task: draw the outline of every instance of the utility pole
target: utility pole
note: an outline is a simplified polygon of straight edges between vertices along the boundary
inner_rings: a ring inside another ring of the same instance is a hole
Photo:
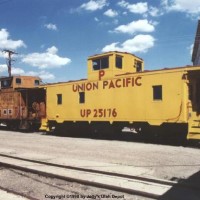
[[[13,54],[18,54],[16,52],[9,50],[5,49],[2,51],[8,54],[7,63],[9,77],[11,77],[11,73],[12,61],[15,61],[11,59],[13,58],[11,58]]]

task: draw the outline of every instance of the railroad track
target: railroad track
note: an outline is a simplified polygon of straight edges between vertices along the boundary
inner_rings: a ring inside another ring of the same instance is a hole
[[[124,174],[101,171],[97,170],[71,166],[57,164],[35,160],[17,157],[9,155],[4,154],[0,154],[0,166],[12,168],[23,171],[37,174],[48,177],[56,178],[68,181],[72,181],[86,185],[98,187],[116,191],[143,196],[146,197],[158,199],[160,197],[172,188],[177,185],[177,182],[150,178],[144,177],[132,176]],[[188,188],[196,190],[200,190],[200,187],[183,184],[178,183],[178,186],[186,189]]]
[[[12,190],[2,187],[0,187],[0,195],[1,199],[11,199],[15,200],[13,199],[18,200],[39,200],[35,198],[34,198],[31,196],[22,194],[22,193]]]

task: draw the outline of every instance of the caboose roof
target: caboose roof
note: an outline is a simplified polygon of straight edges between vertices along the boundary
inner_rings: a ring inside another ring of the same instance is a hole
[[[182,72],[187,71],[193,71],[200,70],[200,66],[196,66],[186,65],[187,66],[175,67],[163,68],[159,69],[149,70],[145,70],[141,72],[137,72],[131,73],[119,74],[115,76],[120,76],[130,74],[136,74],[140,73],[138,74],[151,73],[162,73],[173,72],[184,71]]]
[[[107,56],[119,53],[120,54],[128,54],[140,59],[143,60],[143,59],[139,57],[134,54],[128,52],[114,51],[111,51],[102,53],[98,54],[95,54],[91,56],[88,57],[88,60],[92,59],[96,57],[99,58],[97,57]]]
[[[12,76],[8,77],[10,76],[0,76],[0,79],[7,79],[11,78],[10,79],[14,78],[18,78],[19,76],[19,78],[28,77],[32,77],[40,79],[41,78],[37,76],[33,76],[21,75],[14,75]]]
[[[166,68],[151,70],[145,70],[141,72],[127,73],[126,73],[115,75],[116,79],[118,77],[122,77],[126,75],[138,75],[136,74],[140,75],[157,74],[172,73],[181,72],[186,73],[184,72],[199,71],[200,73],[200,66],[194,66],[188,65],[186,66],[170,68]],[[40,87],[51,86],[61,84],[72,83],[76,83],[81,82],[88,81],[88,79],[81,79],[77,80],[71,80],[62,82],[50,83],[45,84],[40,86]]]

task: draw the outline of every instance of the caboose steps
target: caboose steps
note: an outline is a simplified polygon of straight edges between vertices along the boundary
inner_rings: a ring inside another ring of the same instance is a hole
[[[39,129],[41,131],[46,131],[46,132],[50,131],[47,119],[46,118],[42,118],[41,121],[41,125]]]
[[[191,140],[190,139],[194,140],[192,139],[200,139],[200,120],[194,120],[189,124],[189,128],[187,138],[187,139]]]

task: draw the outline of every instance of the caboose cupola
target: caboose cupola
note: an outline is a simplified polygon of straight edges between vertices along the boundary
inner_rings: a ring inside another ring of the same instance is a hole
[[[16,76],[6,77],[0,77],[0,89],[12,89],[14,90],[20,88],[31,88],[38,87],[41,83],[41,79],[39,77],[27,76],[20,76],[14,75]]]
[[[144,63],[142,59],[132,54],[123,52],[111,51],[113,52],[109,52],[95,55],[88,58],[88,79],[91,80],[99,80],[111,78],[115,77],[117,75],[127,73],[131,73],[140,72],[144,70]]]

